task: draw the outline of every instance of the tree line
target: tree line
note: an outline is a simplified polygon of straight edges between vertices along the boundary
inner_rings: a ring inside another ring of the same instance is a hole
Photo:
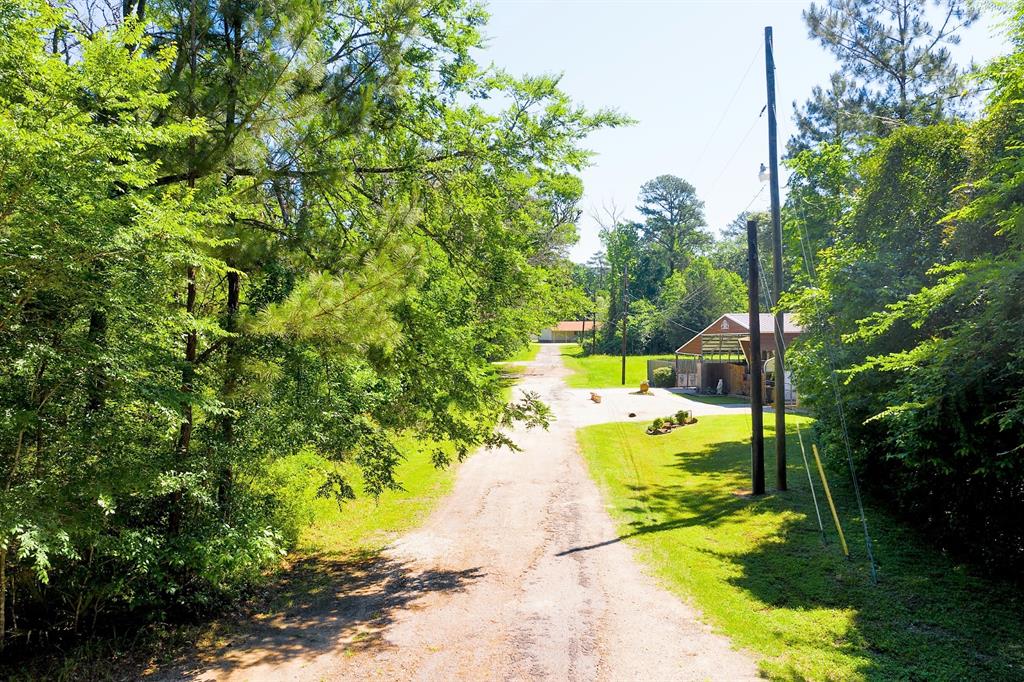
[[[617,353],[621,351],[622,319],[628,307],[627,352],[632,353],[671,353],[683,342],[703,329],[722,313],[746,310],[746,213],[742,214],[717,237],[707,227],[703,204],[692,184],[674,175],[660,175],[641,186],[637,208],[643,220],[627,221],[615,209],[598,218],[603,222],[600,233],[603,248],[586,263],[575,267],[574,278],[587,296],[580,314],[592,314],[602,323],[596,345],[598,352]]]
[[[473,3],[456,0],[331,0],[320,2],[125,0],[118,4],[0,0],[0,281],[6,294],[0,302],[0,645],[88,630],[101,623],[206,612],[239,592],[293,544],[302,521],[273,473],[277,463],[300,454],[321,495],[339,500],[398,487],[395,437],[412,429],[439,466],[480,447],[510,444],[500,428],[516,421],[544,424],[547,410],[532,395],[506,405],[501,378],[488,361],[508,355],[574,300],[565,249],[574,241],[586,133],[626,121],[612,111],[589,112],[570,102],[552,77],[517,77],[473,62],[487,14]]]
[[[804,13],[810,32],[838,59],[841,69],[796,112],[801,132],[789,145],[791,177],[784,213],[789,291],[781,306],[795,311],[806,330],[789,357],[802,395],[818,417],[818,431],[838,459],[848,442],[867,488],[931,533],[941,545],[990,568],[1019,576],[1024,560],[1024,364],[1019,345],[1024,325],[1024,234],[1021,207],[1024,125],[1024,4],[1015,1],[1005,8],[1004,26],[1011,50],[984,67],[958,67],[948,49],[979,16],[974,4],[959,0],[931,3],[891,0],[851,3],[831,0]],[[970,111],[979,91],[985,92],[976,115]]]

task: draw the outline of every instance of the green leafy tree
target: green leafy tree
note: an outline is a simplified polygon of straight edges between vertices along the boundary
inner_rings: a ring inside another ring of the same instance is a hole
[[[712,258],[698,257],[681,273],[674,273],[665,283],[658,300],[659,319],[657,330],[648,349],[654,352],[669,352],[673,351],[724,313],[746,310],[747,289],[739,274],[717,267]]]
[[[671,175],[662,175],[649,181],[642,186],[639,195],[637,209],[644,218],[640,230],[644,240],[654,246],[663,255],[665,266],[665,277],[684,267],[693,255],[709,245],[711,238],[705,230],[704,205],[698,198],[694,186],[682,179]]]
[[[1024,561],[1024,537],[1017,522],[1024,510],[1020,452],[1024,431],[1021,388],[1024,376],[1018,350],[1022,315],[1019,292],[1024,272],[1020,214],[1022,110],[1020,92],[1024,45],[1019,4],[1011,24],[1012,54],[994,61],[986,73],[995,86],[980,121],[974,124],[938,124],[920,128],[903,127],[853,164],[858,183],[854,193],[844,194],[833,181],[847,174],[849,159],[837,151],[827,163],[804,156],[799,191],[812,206],[827,247],[817,252],[816,277],[790,300],[808,329],[791,354],[801,391],[819,416],[818,427],[835,452],[842,452],[843,427],[831,389],[832,374],[838,374],[851,442],[865,481],[876,492],[933,533],[941,544],[993,569],[1017,575]]]
[[[273,462],[301,453],[316,466],[320,493],[343,501],[359,488],[371,496],[396,486],[397,437],[412,430],[443,466],[451,450],[461,458],[477,447],[511,446],[506,429],[514,422],[544,425],[548,411],[532,395],[506,405],[500,376],[490,363],[579,300],[564,253],[575,237],[580,170],[590,157],[579,145],[590,130],[625,122],[613,112],[590,113],[572,104],[551,77],[520,77],[478,68],[471,58],[485,14],[464,2],[198,3],[183,0],[125,3],[117,25],[104,26],[34,0],[0,0],[0,151],[2,276],[11,295],[0,309],[0,415],[0,576],[0,615],[17,595],[24,630],[77,629],[102,617],[175,614],[212,608],[258,577],[294,540],[293,504],[266,482]]]
[[[840,71],[831,77],[828,89],[816,89],[804,107],[794,109],[799,135],[790,142],[790,155],[821,142],[845,143],[864,135],[885,135],[902,124],[923,125],[942,121],[964,110],[968,90],[964,70],[955,63],[948,47],[959,43],[961,31],[975,22],[980,14],[975,5],[967,0],[943,0],[935,3],[936,23],[929,21],[932,3],[921,0],[871,0],[864,2],[829,0],[825,5],[812,4],[803,14],[811,38],[818,40],[840,62]]]

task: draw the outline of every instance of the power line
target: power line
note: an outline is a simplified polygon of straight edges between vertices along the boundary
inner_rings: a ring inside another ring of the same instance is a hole
[[[762,183],[761,187],[741,212],[740,215],[745,214],[763,192],[766,186],[766,183]]]
[[[743,86],[749,73],[761,52],[762,48],[759,44],[736,88],[729,100],[723,112],[719,118],[712,132],[708,138],[694,165],[699,166],[700,162],[708,150],[714,138],[728,114],[736,98]]]
[[[738,153],[743,147],[749,137],[759,122],[765,110],[763,107],[761,111],[743,136],[740,141],[711,185],[709,191],[715,187],[728,169]]]

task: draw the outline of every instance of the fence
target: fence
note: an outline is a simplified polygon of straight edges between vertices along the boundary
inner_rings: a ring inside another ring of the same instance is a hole
[[[675,378],[675,386],[685,388],[693,388],[697,387],[697,360],[694,358],[679,358],[675,360],[647,360],[647,377],[649,382],[653,384],[654,370],[661,367],[667,367],[673,369]]]

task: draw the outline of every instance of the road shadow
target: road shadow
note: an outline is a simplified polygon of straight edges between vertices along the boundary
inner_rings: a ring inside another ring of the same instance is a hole
[[[384,634],[399,612],[429,593],[461,591],[484,575],[478,567],[459,570],[419,570],[402,561],[378,554],[355,558],[339,558],[314,555],[298,559],[265,595],[251,604],[226,631],[216,646],[194,652],[153,677],[158,680],[187,679],[213,674],[238,673],[257,666],[311,661],[323,653],[350,654],[388,647]]]

